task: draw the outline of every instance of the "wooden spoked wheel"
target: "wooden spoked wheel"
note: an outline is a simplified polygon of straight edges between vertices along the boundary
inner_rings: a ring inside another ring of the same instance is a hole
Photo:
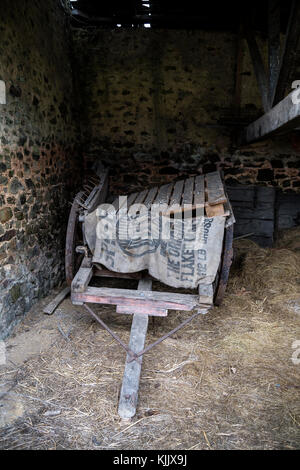
[[[81,190],[75,197],[71,209],[69,216],[67,228],[66,240],[65,255],[65,268],[66,280],[69,286],[80,266],[83,255],[79,253],[76,253],[76,246],[83,244],[83,238],[82,234],[81,225],[79,222],[79,214],[80,206],[77,201],[84,194]]]

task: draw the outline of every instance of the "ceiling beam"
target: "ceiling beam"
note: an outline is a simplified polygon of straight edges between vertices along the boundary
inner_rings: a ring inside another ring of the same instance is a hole
[[[270,110],[265,114],[254,122],[247,126],[243,133],[242,140],[243,142],[250,143],[270,136],[276,133],[285,133],[300,126],[300,90],[298,89],[292,92]]]
[[[80,17],[90,21],[90,22],[94,23],[122,24],[133,24],[156,23],[168,23],[172,24],[183,23],[193,23],[198,24],[199,21],[208,22],[210,18],[207,16],[181,15],[173,15],[175,14],[167,15],[151,14],[151,16],[147,15],[126,15],[122,14],[114,16],[108,17],[104,17],[92,16],[85,13],[77,9],[72,9],[72,17]]]

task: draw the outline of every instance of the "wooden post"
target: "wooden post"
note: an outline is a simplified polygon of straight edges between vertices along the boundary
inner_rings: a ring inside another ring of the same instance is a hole
[[[245,34],[248,45],[251,58],[257,81],[261,96],[263,106],[265,113],[270,109],[269,100],[269,89],[267,77],[263,61],[258,47],[254,33],[246,23],[245,26]]]
[[[278,79],[280,67],[280,61],[281,57],[280,50],[280,0],[268,0],[268,53],[269,81],[269,104],[272,108]]]
[[[129,363],[127,361],[130,357],[127,353],[125,368],[121,390],[118,411],[120,417],[124,419],[133,417],[136,412],[138,397],[138,392],[142,361],[142,356],[136,360]],[[133,352],[137,353],[143,350],[148,326],[148,315],[134,314],[132,324],[130,336],[129,347]],[[152,285],[152,281],[148,279],[143,279],[139,281],[138,290],[151,290]]]
[[[274,93],[273,105],[275,105],[283,99],[285,95],[285,91],[291,86],[291,77],[297,56],[299,44],[300,5],[298,0],[293,0],[291,6],[290,14],[284,43],[276,86]]]

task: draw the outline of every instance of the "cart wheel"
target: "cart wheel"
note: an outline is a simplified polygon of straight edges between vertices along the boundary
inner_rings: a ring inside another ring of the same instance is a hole
[[[67,228],[66,240],[65,257],[65,266],[66,280],[69,286],[80,266],[83,255],[76,253],[75,249],[77,245],[82,245],[82,234],[81,227],[78,220],[79,212],[80,207],[77,201],[84,194],[81,190],[75,197],[73,202],[69,216]]]
[[[223,245],[222,257],[219,275],[218,283],[215,295],[215,302],[214,300],[215,305],[219,305],[222,303],[224,296],[228,280],[231,265],[233,256],[233,249],[232,245],[233,239],[233,225],[232,225],[225,229],[225,235]]]

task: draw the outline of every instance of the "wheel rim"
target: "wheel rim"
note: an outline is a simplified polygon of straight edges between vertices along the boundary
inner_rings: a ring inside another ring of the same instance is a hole
[[[75,197],[73,202],[69,216],[67,228],[66,240],[65,259],[65,268],[66,280],[69,286],[70,285],[79,267],[79,261],[82,256],[77,254],[75,250],[77,245],[82,244],[82,241],[80,244],[80,236],[79,227],[80,229],[78,216],[80,207],[77,201],[84,194],[81,190]]]

